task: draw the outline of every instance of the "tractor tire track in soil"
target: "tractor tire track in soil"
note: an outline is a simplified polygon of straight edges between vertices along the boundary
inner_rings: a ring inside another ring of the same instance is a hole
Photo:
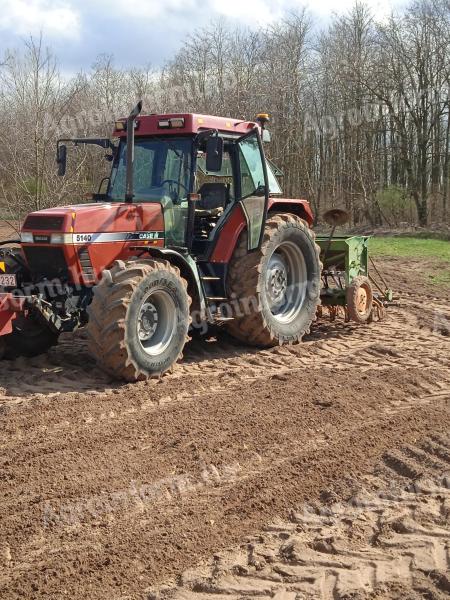
[[[183,362],[176,365],[173,374],[164,377],[174,379],[207,374],[211,378],[221,379],[216,389],[221,389],[223,384],[236,379],[250,381],[307,369],[347,369],[351,367],[363,371],[376,369],[383,370],[399,363],[403,367],[424,369],[440,367],[448,370],[450,366],[449,342],[444,325],[448,322],[450,328],[450,309],[440,303],[428,302],[426,311],[422,310],[423,321],[414,311],[419,304],[406,299],[400,306],[392,306],[384,320],[365,327],[345,323],[339,320],[331,324],[324,318],[318,322],[302,344],[259,351],[240,345],[226,335],[219,333],[216,337],[202,341],[194,340],[187,345]],[[18,359],[8,364],[8,368],[0,374],[0,404],[5,405],[35,397],[49,397],[69,392],[111,393],[128,387],[114,381],[98,369],[87,354],[85,336],[82,332],[71,336],[64,336],[59,345],[51,349],[47,355],[29,359]]]
[[[259,351],[240,346],[223,334],[217,339],[189,342],[184,361],[163,379],[126,385],[109,380],[88,358],[83,333],[64,339],[45,356],[28,361],[3,362],[0,377],[0,598],[7,600],[32,599],[149,600],[153,598],[213,600],[250,596],[292,600],[304,598],[440,598],[448,594],[450,445],[448,435],[450,388],[450,340],[445,325],[450,319],[447,298],[409,293],[388,310],[386,320],[363,327],[320,319],[302,345]],[[403,277],[411,281],[415,274],[406,267]]]
[[[329,495],[326,502],[316,502],[304,505],[301,511],[292,511],[286,521],[278,519],[263,529],[260,535],[248,538],[240,547],[217,554],[203,566],[184,571],[176,585],[160,588],[152,595],[167,600],[216,600],[220,598],[269,597],[278,599],[319,598],[325,600],[339,598],[447,598],[450,591],[450,533],[448,526],[450,511],[450,438],[446,436],[432,436],[419,445],[408,446],[395,453],[388,453],[375,475],[366,478],[364,484],[343,502]]]

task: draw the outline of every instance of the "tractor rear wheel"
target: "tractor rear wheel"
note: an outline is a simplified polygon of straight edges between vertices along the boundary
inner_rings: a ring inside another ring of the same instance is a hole
[[[298,342],[308,332],[315,317],[320,298],[321,266],[319,255],[320,250],[316,243],[314,234],[303,220],[295,215],[279,213],[269,217],[266,224],[263,241],[260,250],[247,252],[247,232],[243,232],[235,250],[229,269],[228,284],[232,298],[236,298],[234,310],[234,318],[227,326],[229,333],[239,340],[255,346],[268,347],[280,344]]]
[[[169,370],[182,355],[182,351],[187,339],[190,317],[190,298],[187,292],[187,282],[181,277],[178,269],[167,261],[161,260],[149,260],[137,258],[126,261],[116,261],[111,270],[105,271],[101,280],[95,288],[92,302],[88,309],[89,319],[87,328],[90,353],[104,370],[116,378],[132,382],[160,375]]]

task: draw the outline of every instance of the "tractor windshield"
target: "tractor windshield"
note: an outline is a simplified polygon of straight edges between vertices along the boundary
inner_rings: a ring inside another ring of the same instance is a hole
[[[165,204],[169,202],[176,204],[188,197],[191,176],[192,140],[188,138],[136,138],[133,175],[135,202],[161,202]],[[110,200],[123,202],[125,198],[126,180],[126,141],[121,141],[116,159],[113,166],[108,194]]]

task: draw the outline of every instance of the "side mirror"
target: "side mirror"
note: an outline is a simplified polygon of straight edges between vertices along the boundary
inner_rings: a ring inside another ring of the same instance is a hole
[[[223,157],[223,139],[217,135],[213,135],[207,140],[206,147],[206,171],[211,172],[217,172],[221,171],[222,167]]]
[[[64,176],[66,172],[67,158],[67,149],[66,145],[60,145],[57,149],[57,156],[56,160],[58,167],[58,176]]]

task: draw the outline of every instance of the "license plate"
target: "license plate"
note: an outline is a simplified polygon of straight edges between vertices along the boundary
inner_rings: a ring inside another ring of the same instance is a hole
[[[0,286],[3,287],[15,287],[17,286],[17,282],[16,275],[14,274],[0,274]]]

